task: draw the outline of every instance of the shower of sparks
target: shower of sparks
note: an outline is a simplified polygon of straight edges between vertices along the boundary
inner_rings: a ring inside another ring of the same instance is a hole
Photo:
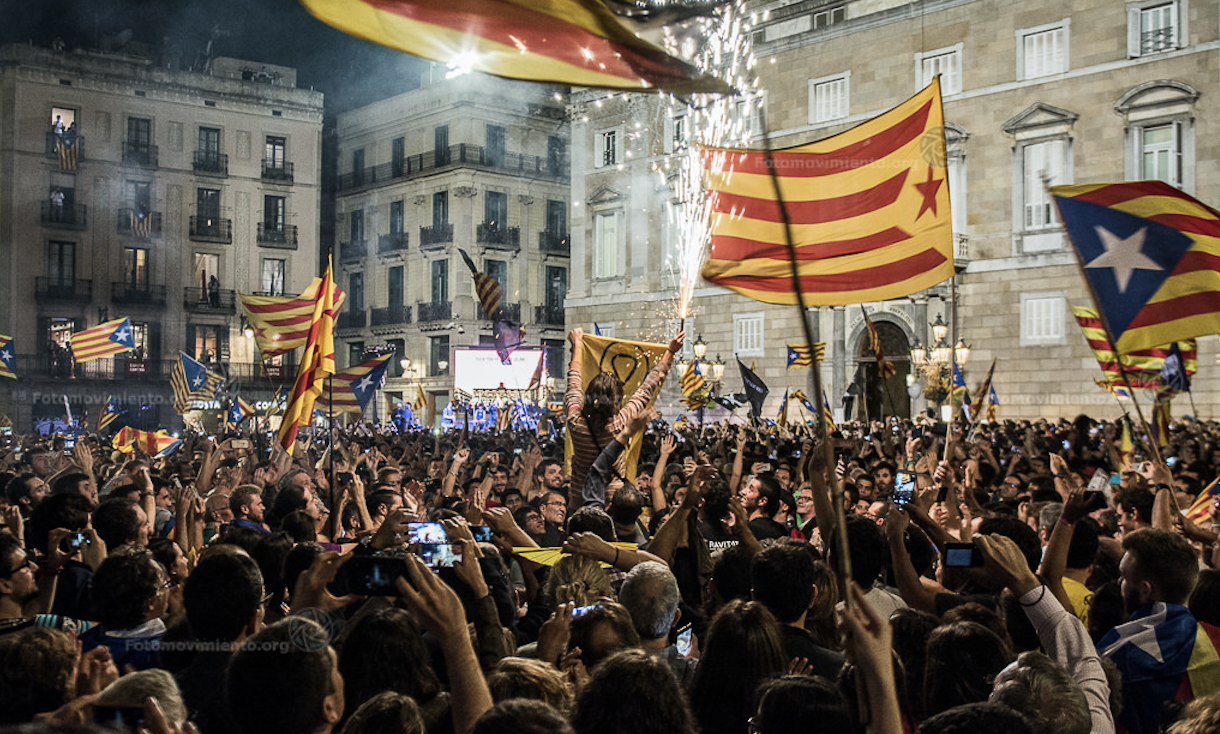
[[[670,96],[660,108],[672,123],[662,121],[664,129],[671,135],[673,153],[657,166],[673,190],[678,203],[666,209],[664,226],[670,229],[671,250],[666,263],[677,283],[677,317],[683,320],[691,316],[691,303],[710,239],[712,199],[703,186],[700,147],[746,147],[761,133],[763,101],[755,68],[756,59],[751,49],[752,29],[759,18],[743,13],[744,2],[724,6],[716,16],[702,19],[679,38],[667,32],[665,47],[671,52],[686,58],[700,68],[723,77],[741,93],[734,96],[696,95],[687,101]],[[709,160],[709,168],[719,168],[724,160]]]

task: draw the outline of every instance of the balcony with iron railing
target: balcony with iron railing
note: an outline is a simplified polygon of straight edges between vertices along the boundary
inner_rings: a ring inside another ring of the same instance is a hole
[[[163,306],[167,304],[167,290],[165,285],[137,284],[124,281],[111,283],[111,302],[116,304],[135,305]]]
[[[339,258],[340,262],[349,263],[361,262],[368,254],[367,240],[363,239],[340,242],[339,251]]]
[[[39,276],[35,280],[35,299],[41,302],[63,301],[87,303],[92,300],[92,281]]]
[[[134,209],[127,208],[118,210],[117,217],[117,233],[122,235],[140,238],[160,237],[162,233],[162,214],[158,212],[138,212]]]
[[[271,160],[273,159],[263,159],[261,173],[261,177],[264,181],[283,184],[290,184],[294,183],[294,164],[290,162]]]
[[[236,291],[227,289],[220,289],[213,291],[200,287],[184,287],[183,304],[185,309],[190,312],[201,313],[221,313],[230,314],[236,311]]]
[[[296,250],[298,246],[298,229],[296,225],[288,225],[260,222],[257,229],[257,241],[260,246],[272,248]]]
[[[398,163],[390,162],[339,175],[338,192],[347,192],[396,180],[413,178],[448,168],[476,168],[512,175],[563,180],[569,176],[569,163],[567,159],[554,160],[547,157],[509,152],[496,156],[483,147],[464,143],[452,145],[440,151],[431,151],[408,156]]]
[[[402,305],[371,309],[370,326],[374,327],[385,326],[406,325],[411,323],[412,310],[409,306]]]
[[[367,320],[367,313],[364,309],[355,310],[345,307],[336,320],[336,329],[341,330],[346,330],[359,329],[365,327]]]
[[[404,251],[409,247],[409,234],[406,232],[396,232],[391,234],[380,235],[378,239],[378,254],[381,255]]]
[[[548,231],[540,231],[538,241],[539,250],[545,253],[556,254],[565,256],[570,254],[570,241],[568,233],[561,234]]]
[[[485,311],[481,302],[479,302],[476,307],[477,315],[477,319],[482,321],[489,320],[494,316],[495,317],[520,323],[521,319],[521,303],[501,303],[498,308],[498,313],[489,315]]]
[[[198,150],[194,152],[193,169],[196,174],[227,177],[228,173],[228,155],[216,152]]]
[[[437,301],[433,302],[424,302],[418,303],[416,309],[418,323],[422,323],[442,321],[449,321],[452,317],[452,301]]]
[[[75,157],[77,162],[85,159],[84,144],[86,138],[82,135],[76,135],[74,139],[74,144],[69,138],[63,138],[53,132],[46,132],[45,156],[49,158],[58,158],[59,154],[58,141],[64,140],[66,144],[76,146]]]
[[[42,201],[41,206],[41,222],[44,226],[61,229],[84,230],[87,225],[87,207],[82,204],[56,204],[50,201]]]
[[[189,237],[193,240],[227,244],[232,243],[232,220],[212,217],[191,216],[189,224]]]
[[[148,168],[156,168],[158,164],[159,151],[158,146],[124,141],[122,145],[122,162],[126,165],[133,165]]]
[[[1144,55],[1174,50],[1176,42],[1176,29],[1172,24],[1162,27],[1140,32],[1140,53]]]
[[[453,233],[454,231],[452,223],[446,223],[437,226],[420,228],[420,245],[421,249],[439,249],[453,241]]]
[[[480,223],[476,229],[476,239],[477,243],[500,249],[520,250],[520,227],[507,227],[492,223]]]
[[[539,325],[550,326],[563,327],[565,323],[565,310],[561,307],[547,306],[544,305],[535,307],[535,317],[534,322]]]

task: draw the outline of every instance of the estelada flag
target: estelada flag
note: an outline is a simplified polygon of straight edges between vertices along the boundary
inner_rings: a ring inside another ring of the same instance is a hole
[[[709,255],[702,272],[705,279],[756,300],[778,304],[797,303],[783,220],[771,175],[773,165],[789,217],[805,305],[843,305],[879,301],[908,295],[948,279],[953,273],[953,248],[939,79],[903,104],[848,131],[821,141],[773,152],[770,163],[764,151],[706,148],[701,152],[706,185],[711,197],[711,239]]]
[[[115,397],[110,396],[98,415],[96,425],[96,429],[99,433],[108,426],[123,412],[118,401]]]
[[[383,384],[388,363],[393,354],[386,354],[334,374],[331,383],[317,398],[317,403],[323,412],[339,412],[364,413],[373,395]]]
[[[816,342],[811,349],[807,343],[787,344],[787,369],[811,366],[816,362],[823,361],[825,350],[825,342]]]
[[[0,377],[6,377],[12,379],[16,379],[15,368],[15,351],[13,345],[13,338],[9,336],[0,335]]]
[[[112,439],[112,445],[115,449],[127,454],[135,454],[136,447],[145,454],[154,458],[160,458],[171,454],[182,444],[182,440],[174,438],[163,430],[152,432],[139,430],[128,426],[120,429]]]
[[[1104,375],[1104,382],[1125,387],[1123,372],[1134,389],[1158,389],[1160,382],[1160,375],[1165,359],[1170,353],[1170,346],[1166,345],[1139,350],[1120,356],[1107,338],[1104,325],[1095,309],[1073,306],[1072,312]],[[1193,338],[1177,343],[1182,356],[1182,365],[1187,376],[1195,374],[1197,367],[1197,345]]]
[[[131,350],[135,347],[132,327],[128,318],[122,318],[113,320],[71,335],[71,344],[74,361],[80,363]]]
[[[1215,263],[1220,254],[1220,213],[1161,180],[1060,186],[1050,188],[1085,277],[1090,286],[1118,353],[1125,354],[1199,336],[1220,333],[1220,270]]]
[[[305,345],[310,333],[318,291],[322,282],[322,278],[315,278],[300,296],[260,296],[239,294],[248,322],[254,333],[257,346],[264,357],[280,355]],[[338,286],[332,284],[334,307],[336,311],[344,304],[345,294]]]
[[[349,34],[432,61],[502,77],[575,86],[632,90],[659,88],[678,93],[702,92],[721,93],[732,91],[729,85],[636,36],[599,0],[403,0],[302,0],[302,4],[318,19]]]

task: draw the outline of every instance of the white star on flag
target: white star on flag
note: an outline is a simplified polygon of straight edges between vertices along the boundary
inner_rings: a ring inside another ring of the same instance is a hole
[[[202,377],[197,375],[192,381],[192,387],[197,390],[203,385],[203,381]]]
[[[1141,252],[1146,234],[1145,226],[1124,239],[1098,225],[1095,229],[1107,252],[1096,257],[1085,265],[1086,269],[1103,268],[1112,270],[1120,293],[1125,293],[1135,270],[1149,270],[1162,271],[1162,267]]]
[[[11,360],[13,356],[11,352],[7,350],[0,352],[0,359],[7,361]]]
[[[372,381],[370,377],[366,374],[355,386],[355,388],[361,391],[367,390],[372,386]]]
[[[124,328],[120,328],[114,332],[114,336],[121,342],[127,342],[130,338],[130,332]]]

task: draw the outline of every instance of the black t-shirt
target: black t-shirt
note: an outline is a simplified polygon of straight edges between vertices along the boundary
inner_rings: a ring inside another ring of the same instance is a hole
[[[700,532],[707,541],[710,554],[714,554],[733,547],[739,544],[739,539],[723,529],[722,523],[718,522],[712,523],[703,518],[699,524]]]
[[[789,534],[788,530],[781,524],[769,518],[759,517],[749,521],[749,527],[757,539],[760,540],[787,537]]]

